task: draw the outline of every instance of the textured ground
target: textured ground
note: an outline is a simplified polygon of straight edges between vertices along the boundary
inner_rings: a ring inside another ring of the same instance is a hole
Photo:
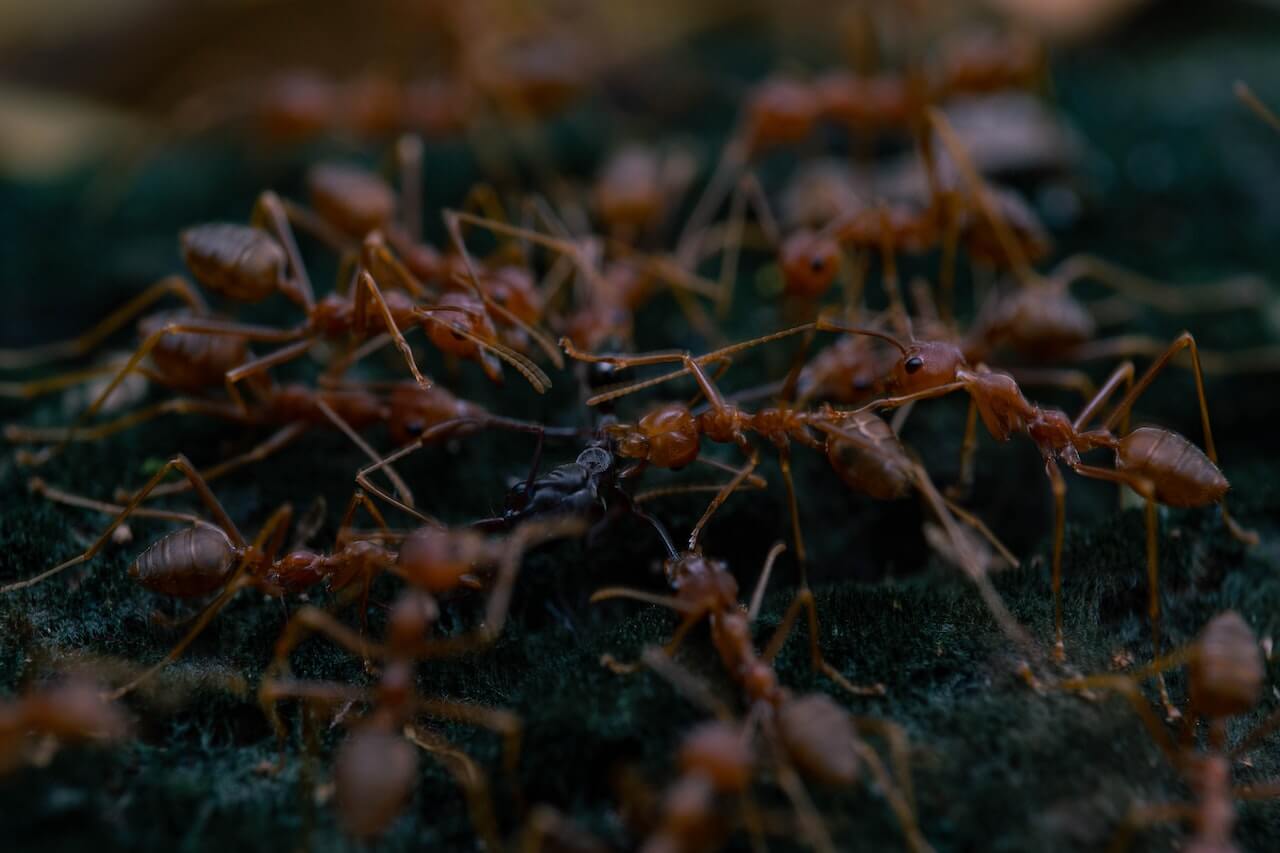
[[[1187,796],[1125,703],[1033,694],[1010,675],[1011,653],[967,586],[929,556],[919,537],[921,513],[912,501],[888,507],[847,495],[817,460],[801,459],[802,503],[818,575],[825,653],[851,680],[884,682],[885,699],[843,700],[857,713],[888,716],[908,728],[924,833],[941,850],[1080,850],[1101,847],[1131,802]],[[1059,58],[1054,94],[1093,145],[1081,181],[1084,214],[1060,241],[1183,280],[1250,270],[1280,281],[1273,237],[1280,232],[1280,142],[1231,100],[1230,81],[1243,76],[1280,104],[1280,79],[1272,62],[1280,24],[1249,6],[1228,7],[1208,25],[1167,5],[1110,42]],[[14,849],[219,849],[345,848],[329,810],[309,794],[328,764],[307,765],[294,744],[286,771],[267,777],[255,769],[274,754],[274,742],[251,696],[236,695],[236,683],[255,684],[284,618],[278,603],[245,599],[230,607],[183,661],[136,701],[138,738],[110,751],[62,751],[49,766],[0,779],[0,828]],[[621,846],[627,842],[609,780],[631,765],[655,785],[670,777],[670,749],[699,713],[656,676],[614,677],[597,664],[601,652],[631,655],[672,628],[668,615],[636,605],[586,606],[589,591],[613,581],[659,587],[649,570],[660,554],[642,527],[626,525],[591,546],[562,545],[529,559],[513,625],[492,653],[423,670],[423,689],[511,708],[528,723],[519,781],[528,800],[551,802]],[[1,339],[6,347],[46,339],[86,326],[145,282],[177,268],[174,231],[188,222],[244,215],[262,185],[293,192],[311,151],[260,157],[217,140],[170,154],[149,165],[128,195],[92,212],[83,202],[88,175],[54,185],[0,186]],[[1233,607],[1265,638],[1280,627],[1280,487],[1269,419],[1278,413],[1273,376],[1213,381],[1208,388],[1236,512],[1264,541],[1248,552],[1226,536],[1216,512],[1170,512],[1162,516],[1164,603],[1170,643],[1186,642],[1212,614]],[[131,557],[164,526],[138,522],[133,545],[104,553],[90,568],[0,601],[0,689],[7,693],[83,652],[136,662],[154,661],[175,638],[149,619],[170,604],[134,587],[123,573]],[[1073,482],[1066,547],[1068,636],[1073,663],[1086,672],[1148,657],[1141,513],[1115,510],[1114,492]],[[1041,639],[1051,631],[1047,568],[1048,490],[1029,446],[998,447],[982,443],[975,506],[1027,561],[1024,570],[997,579],[1015,614]],[[159,422],[103,444],[76,448],[42,472],[51,482],[105,497],[118,485],[139,485],[162,459],[181,449],[203,465],[246,446],[253,438],[187,419]],[[340,438],[316,433],[274,462],[223,482],[215,489],[243,529],[253,530],[285,499],[304,509],[319,494],[328,500],[330,538],[358,460]],[[426,508],[458,521],[497,509],[508,479],[523,475],[530,450],[518,441],[478,438],[405,465]],[[25,576],[77,552],[103,519],[30,499],[22,471],[0,459],[0,580]],[[444,770],[425,760],[415,799],[382,843],[386,849],[469,849],[473,844],[461,797]],[[770,543],[786,534],[780,489],[734,499],[707,533],[707,550],[727,557],[749,585]],[[900,849],[902,843],[881,798],[864,792],[819,791],[817,801],[842,848]],[[1208,318],[1141,317],[1132,325],[1168,337],[1185,324],[1211,349],[1263,344],[1277,337],[1275,310]],[[942,482],[953,477],[963,406],[955,400],[919,409],[905,434]],[[543,401],[515,383],[500,396],[465,371],[459,387],[511,414],[572,422],[569,376]],[[607,139],[590,103],[559,123],[552,138],[564,169],[588,174]],[[1141,417],[1200,436],[1188,375],[1175,370],[1141,406]],[[454,203],[470,179],[466,158],[456,146],[432,151],[427,174],[431,204]],[[1245,807],[1237,838],[1247,850],[1275,848],[1280,805]],[[314,641],[294,656],[298,674],[363,679],[358,667]],[[643,344],[666,345],[688,337],[661,301],[642,323]],[[440,729],[489,768],[496,768],[497,738],[456,725]],[[747,297],[729,327],[735,337],[776,326],[777,315]],[[782,658],[784,680],[797,688],[836,689],[809,674],[799,641]],[[1252,754],[1241,780],[1280,775],[1280,751],[1273,742]],[[65,418],[55,402],[35,407],[4,406],[2,418],[57,423]],[[790,574],[782,571],[761,624],[764,635],[788,603]],[[675,499],[660,509],[675,530],[686,529],[698,505]],[[728,105],[685,120],[691,132],[722,131]],[[786,361],[781,352],[733,375],[745,386]],[[1171,849],[1178,833],[1163,827],[1141,837],[1146,849]],[[715,673],[704,639],[691,643],[688,664]],[[445,617],[455,627],[472,621],[474,608],[460,601]],[[498,786],[505,827],[515,826],[507,788]],[[1268,688],[1260,715],[1278,701]]]

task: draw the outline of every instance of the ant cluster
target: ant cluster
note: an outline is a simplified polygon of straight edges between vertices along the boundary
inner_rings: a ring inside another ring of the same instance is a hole
[[[698,199],[687,198],[699,169],[687,153],[667,145],[622,145],[583,193],[561,182],[505,193],[483,183],[439,215],[444,244],[427,240],[423,141],[411,132],[395,140],[392,178],[347,162],[318,162],[306,173],[306,199],[263,191],[246,221],[192,223],[177,235],[185,272],[164,277],[75,339],[0,352],[0,368],[17,372],[90,357],[134,324],[138,340],[126,358],[3,383],[4,396],[28,399],[87,384],[94,391],[70,424],[8,424],[16,464],[34,470],[68,451],[174,415],[214,420],[250,448],[200,468],[179,447],[142,487],[100,497],[82,496],[30,475],[31,498],[105,513],[112,520],[83,551],[49,568],[6,579],[0,595],[18,596],[126,542],[129,519],[156,518],[185,525],[139,551],[128,574],[154,594],[204,603],[169,653],[107,688],[81,675],[39,685],[0,708],[0,772],[15,771],[44,743],[127,738],[132,723],[124,699],[167,670],[244,590],[300,605],[289,614],[255,687],[285,764],[295,721],[340,720],[347,731],[332,757],[333,800],[343,829],[360,840],[381,836],[404,809],[425,753],[454,769],[482,845],[605,849],[549,806],[523,807],[518,830],[499,819],[485,769],[424,722],[439,719],[483,727],[503,738],[502,772],[517,773],[524,723],[514,711],[445,697],[431,687],[430,661],[484,656],[503,637],[527,553],[632,521],[644,526],[663,579],[596,588],[590,602],[627,598],[678,616],[671,638],[627,663],[608,653],[601,664],[624,678],[648,670],[712,717],[680,736],[670,781],[633,828],[637,850],[714,850],[742,831],[759,850],[778,832],[820,850],[840,849],[808,787],[867,785],[879,793],[911,851],[931,850],[916,803],[906,729],[888,717],[851,713],[839,698],[884,696],[883,684],[855,684],[825,653],[793,454],[815,453],[849,491],[879,502],[920,497],[930,546],[957,567],[1006,641],[1027,691],[1125,695],[1196,797],[1186,805],[1133,807],[1120,834],[1161,819],[1189,822],[1197,849],[1231,850],[1236,800],[1278,796],[1280,782],[1232,785],[1233,759],[1280,723],[1275,715],[1231,750],[1225,722],[1258,706],[1265,676],[1257,637],[1238,613],[1217,614],[1190,647],[1168,653],[1162,635],[1160,507],[1217,508],[1229,535],[1255,545],[1258,538],[1229,513],[1203,373],[1257,369],[1269,356],[1203,352],[1189,331],[1169,341],[1102,332],[1104,303],[1079,300],[1070,288],[1085,279],[1117,293],[1105,307],[1193,314],[1258,305],[1266,290],[1247,278],[1194,286],[1162,284],[1092,256],[1072,256],[1045,274],[1035,266],[1052,252],[1048,230],[1015,190],[995,184],[981,140],[952,126],[956,98],[1041,89],[1046,59],[1033,39],[988,37],[896,69],[768,79],[744,95],[740,117]],[[582,81],[527,46],[500,63],[479,47],[459,54],[457,82],[378,89],[292,77],[259,90],[262,122],[286,136],[341,127],[455,130],[486,102],[529,120],[569,102]],[[1120,674],[1082,675],[1070,666],[1063,590],[1067,473],[1124,487],[1143,503],[1151,662]],[[1054,506],[1049,541],[1053,626],[1023,626],[990,578],[994,567],[1020,563],[969,504],[980,424],[996,441],[1026,441],[1038,451]],[[214,484],[245,468],[270,476],[272,458],[314,431],[331,429],[355,446],[349,502],[329,546],[286,545],[295,510],[283,504],[248,538],[219,499]],[[425,448],[456,452],[459,438],[488,431],[528,435],[536,445],[528,472],[506,490],[503,511],[449,524],[422,509],[413,486],[456,516],[440,476],[415,484],[396,470]],[[788,539],[769,550],[751,596],[742,597],[735,572],[701,545],[717,514],[742,491],[766,489],[765,464],[774,456],[785,493]],[[818,127],[848,134],[859,174],[879,175],[875,147],[903,140],[918,177],[909,191],[798,174],[792,186],[771,194],[756,169],[777,148],[812,146]],[[902,436],[908,412],[953,393],[968,399],[957,477],[943,489]],[[1202,435],[1129,424],[1135,404],[1186,353]],[[467,398],[452,380],[474,369],[496,388],[511,370],[539,396],[568,383],[581,403],[546,418]],[[748,340],[724,340],[744,255],[754,255],[780,282],[770,325]],[[364,664],[366,680],[328,681],[293,674],[294,650],[318,636]],[[638,315],[660,311],[668,295],[702,347],[641,350]],[[726,394],[721,387],[748,352],[790,345],[790,369],[775,382]],[[775,662],[796,625],[806,627],[810,666],[837,694],[792,689]],[[771,637],[758,644],[755,626],[776,563],[792,561],[797,585]],[[704,511],[677,545],[657,504],[674,494],[711,493]],[[699,626],[705,626],[729,697],[678,657]],[[1035,384],[1084,395],[1076,416],[1028,398]],[[326,253],[339,269],[335,286],[318,297],[304,257]],[[690,378],[695,397],[628,407],[638,395]],[[158,400],[122,409],[119,391],[142,378],[162,392]],[[957,299],[962,268],[983,296],[966,329]],[[924,255],[935,268],[903,289],[898,275],[903,255]],[[1187,665],[1187,709],[1177,709],[1162,673]],[[288,306],[291,319],[257,322],[249,307],[271,299]],[[152,500],[192,493],[203,513],[154,508]],[[541,471],[544,445],[570,446],[572,460]],[[471,600],[478,614],[469,628],[441,616]],[[790,806],[781,818],[758,805],[766,788]],[[682,479],[696,462],[720,472],[714,483]],[[1100,359],[1114,364],[1099,385],[1082,366]],[[1164,720],[1138,685],[1153,676]]]

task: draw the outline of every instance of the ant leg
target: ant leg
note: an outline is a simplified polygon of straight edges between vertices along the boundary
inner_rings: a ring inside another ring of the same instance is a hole
[[[1255,276],[1232,276],[1213,282],[1195,285],[1177,285],[1156,280],[1090,254],[1079,254],[1063,259],[1047,277],[1049,282],[1065,290],[1080,280],[1091,280],[1110,288],[1138,303],[1171,314],[1196,314],[1212,312],[1226,312],[1258,307],[1268,296],[1266,282]]]
[[[893,238],[892,225],[888,217],[887,209],[881,206],[880,212],[881,232],[880,246],[881,254],[881,276],[882,284],[889,302],[889,310],[893,324],[898,334],[908,340],[913,340],[914,336],[911,319],[906,309],[900,288],[896,249]]]
[[[1195,339],[1189,331],[1184,331],[1171,343],[1164,353],[1157,359],[1106,419],[1102,428],[1110,430],[1114,429],[1121,419],[1127,416],[1138,397],[1147,390],[1156,377],[1182,349],[1190,349],[1195,382],[1203,429],[1206,454],[1215,466],[1221,467],[1212,434],[1199,353]],[[1250,545],[1255,545],[1260,541],[1257,534],[1238,525],[1228,512],[1224,496],[1220,501],[1224,522],[1233,538]]]
[[[689,551],[697,551],[701,534],[705,526],[724,503],[742,484],[752,473],[759,463],[759,457],[757,453],[752,451],[750,459],[719,491],[708,506],[691,531],[688,546]]]
[[[185,278],[175,275],[161,279],[114,311],[88,331],[72,339],[44,344],[24,349],[0,349],[0,369],[15,370],[33,367],[52,361],[83,356],[97,348],[105,340],[166,295],[171,294],[181,299],[195,314],[208,315],[208,307],[201,295]]]
[[[757,617],[763,601],[764,593],[766,589],[774,566],[778,557],[787,548],[784,542],[777,542],[771,549],[767,555],[755,588],[752,594],[747,612],[748,622],[754,622]]]
[[[262,461],[295,441],[309,429],[310,425],[303,421],[285,426],[254,447],[247,451],[208,468],[200,473],[205,482],[217,479],[248,465]],[[189,483],[180,481],[158,487],[152,492],[151,497],[165,496],[185,492],[190,488]]]
[[[912,812],[916,811],[917,807],[911,775],[910,762],[910,743],[905,730],[899,725],[889,720],[875,717],[853,717],[854,724],[860,733],[869,733],[881,737],[888,745],[897,785]]]
[[[779,449],[779,465],[788,497],[788,503],[800,583],[802,589],[808,589],[807,566],[807,553],[803,536],[798,505],[798,500],[791,468],[790,447],[783,444]]]
[[[289,699],[297,699],[309,705],[317,704],[336,705],[371,701],[371,691],[341,683],[296,680],[288,678],[281,679],[263,676],[258,693],[259,704],[276,734],[281,750],[279,769],[284,765],[284,743],[288,733],[277,707],[280,703]]]
[[[1136,675],[1131,674],[1108,674],[1072,678],[1060,682],[1060,687],[1075,692],[1085,692],[1093,690],[1108,690],[1118,692],[1130,703],[1150,733],[1153,740],[1173,766],[1180,766],[1181,753],[1165,726],[1153,712],[1150,703],[1138,687]],[[1160,672],[1156,667],[1145,667],[1143,673]],[[1168,660],[1177,662],[1186,656],[1170,656]]]
[[[107,363],[101,365],[57,374],[34,380],[15,382],[0,382],[0,397],[20,399],[29,399],[84,384],[102,376],[113,375],[119,370],[119,364]]]
[[[461,228],[463,223],[482,226],[497,234],[526,238],[533,242],[550,247],[554,244],[557,250],[567,252],[579,262],[579,266],[590,279],[597,281],[594,269],[582,257],[581,250],[571,242],[549,238],[534,231],[507,225],[501,222],[451,210],[444,210],[443,217],[452,243],[462,257],[467,274],[464,280],[476,297],[482,300],[487,311],[496,314],[506,322],[528,335],[544,352],[557,369],[562,369],[564,365],[563,359],[554,342],[545,331],[534,327],[491,299],[480,286],[481,279],[463,238]]]
[[[1234,758],[1245,754],[1256,744],[1280,728],[1280,709],[1276,709],[1260,722],[1235,746],[1230,750],[1229,755]]]
[[[723,320],[730,312],[737,277],[743,230],[748,207],[752,208],[765,234],[766,241],[772,246],[777,247],[780,241],[780,230],[758,178],[752,171],[741,176],[730,203],[729,220],[723,240],[723,253],[716,304],[717,316]]]
[[[1063,621],[1062,580],[1062,555],[1065,527],[1065,507],[1066,485],[1061,471],[1053,459],[1045,459],[1045,471],[1049,479],[1054,503],[1054,531],[1053,535],[1051,580],[1054,612],[1054,642],[1052,654],[1054,660],[1060,664],[1065,660],[1065,651]]]
[[[71,427],[28,427],[16,424],[8,424],[4,429],[4,438],[11,443],[72,442],[94,441],[125,430],[166,414],[200,414],[236,421],[242,420],[242,414],[234,407],[220,402],[194,398],[172,398],[156,404],[149,405],[114,420],[78,429]]]
[[[501,735],[503,742],[504,769],[509,773],[515,772],[519,759],[524,726],[520,717],[509,710],[484,706],[461,701],[437,699],[420,699],[415,703],[417,711],[426,715],[451,721],[467,723],[487,729]]]
[[[640,356],[619,353],[609,354],[594,354],[581,351],[567,338],[562,338],[560,344],[569,358],[590,363],[608,363],[623,367],[635,365],[655,364],[682,360],[688,353],[673,351]],[[742,351],[822,327],[813,323],[806,323],[717,349],[691,359],[694,364],[701,365],[724,361]],[[688,374],[693,371],[689,365],[662,375],[611,389],[588,398],[587,406],[595,406],[655,386]]]
[[[1103,408],[1119,386],[1124,383],[1127,392],[1132,389],[1134,378],[1134,364],[1130,361],[1126,361],[1117,367],[1087,403],[1073,422],[1073,430],[1081,431],[1087,428],[1088,424],[1099,412]],[[1126,412],[1125,420],[1121,427],[1121,432],[1125,434],[1128,430],[1127,422],[1129,414]]]
[[[807,610],[811,666],[813,670],[821,672],[851,694],[857,696],[882,696],[886,693],[884,685],[878,683],[868,687],[855,685],[824,659],[819,643],[819,623],[815,599],[811,590],[806,586],[799,590],[761,656],[766,663],[771,663],[787,640],[801,611]]]
[[[55,503],[86,509],[108,515],[116,515],[124,511],[124,506],[96,500],[51,486],[39,477],[32,477],[28,482],[28,490],[33,494]],[[167,510],[161,510],[138,507],[131,514],[138,517],[153,518],[190,524],[202,523],[203,519],[194,514]]]
[[[194,487],[205,506],[236,549],[242,550],[248,547],[241,534],[216,498],[186,457],[180,454],[168,461],[128,503],[92,545],[82,553],[32,578],[0,586],[0,594],[6,593],[33,586],[65,570],[90,560],[109,543],[114,532],[139,506],[170,472],[176,468],[191,480]]]
[[[961,449],[958,482],[947,492],[948,496],[957,499],[961,499],[968,496],[972,488],[974,477],[974,462],[977,446],[977,420],[978,412],[976,399],[971,396],[969,402]]]
[[[970,203],[976,205],[993,230],[1018,280],[1025,285],[1044,283],[1042,277],[1034,271],[1023,249],[1002,216],[996,211],[984,182],[963,144],[942,112],[937,107],[926,107],[927,120],[936,131],[947,149],[967,189]]]
[[[664,646],[656,648],[656,653],[669,659],[673,659],[682,645],[689,632],[705,618],[706,613],[698,613],[685,617]],[[604,653],[600,659],[600,663],[616,675],[627,675],[635,673],[651,662],[644,658],[633,662],[622,662],[609,653]]]
[[[374,278],[368,272],[362,270],[359,275],[355,312],[357,318],[365,317],[365,297],[371,298],[379,311],[391,336],[406,362],[416,382],[424,389],[429,389],[432,384],[418,369],[411,350],[402,333]]]
[[[270,368],[286,363],[302,356],[314,345],[315,339],[309,336],[303,339],[280,348],[264,356],[247,361],[224,373],[224,382],[228,395],[244,413],[248,411],[239,390],[238,384],[249,377],[266,373]]]
[[[424,146],[421,137],[415,134],[405,134],[398,139],[395,147],[399,185],[399,204],[403,227],[411,240],[418,245],[422,242],[423,227],[423,206],[422,197]]]
[[[369,641],[361,634],[340,623],[328,613],[314,606],[304,606],[291,617],[277,640],[272,659],[263,676],[264,681],[288,674],[290,670],[289,660],[293,650],[312,634],[319,633],[342,648],[367,661],[373,658],[383,658],[387,655],[385,647]]]
[[[331,423],[337,428],[372,462],[377,463],[382,460],[377,453],[333,407],[322,397],[316,397],[316,405]],[[394,469],[389,466],[385,466],[388,479],[409,506],[414,506],[414,498],[408,486]]]
[[[289,221],[289,217],[281,200],[275,192],[269,190],[259,195],[256,201],[250,218],[251,224],[259,225],[264,222],[269,226],[267,230],[278,240],[286,252],[292,272],[292,279],[282,283],[280,289],[285,296],[300,306],[310,317],[315,306],[314,291]]]
[[[485,848],[492,851],[503,850],[502,840],[496,821],[489,785],[484,772],[471,757],[439,735],[421,729],[413,725],[406,725],[402,733],[408,741],[434,757],[448,770],[461,789],[467,802],[471,821],[478,837],[482,840]]]
[[[869,745],[857,739],[852,746],[869,769],[883,795],[893,811],[907,842],[908,848],[916,853],[925,853],[933,850],[921,832],[915,813],[911,795],[906,792],[910,790],[909,777],[901,780],[896,784],[877,753]]]
[[[1162,823],[1193,820],[1198,811],[1196,805],[1188,804],[1167,803],[1169,804],[1135,804],[1131,806],[1122,822],[1116,831],[1107,849],[1108,853],[1122,853],[1130,847],[1135,834],[1145,827]]]
[[[241,337],[251,341],[289,341],[298,337],[299,332],[200,318],[186,318],[167,323],[149,335],[96,398],[76,419],[68,436],[59,449],[71,440],[75,432],[103,406],[127,375],[134,371],[166,335],[188,333],[215,336],[228,336]]]
[[[939,272],[939,291],[940,315],[942,322],[952,328],[955,322],[955,292],[956,272],[960,234],[960,219],[956,211],[950,209],[953,205],[947,204],[946,223],[943,230],[942,249]]]
[[[1148,596],[1148,612],[1152,630],[1153,660],[1159,660],[1161,653],[1161,609],[1160,605],[1158,536],[1159,524],[1154,488],[1150,481],[1116,470],[1080,464],[1071,466],[1075,472],[1086,477],[1108,481],[1128,486],[1145,499],[1145,512]],[[1170,719],[1174,719],[1182,715],[1171,703],[1162,673],[1156,676],[1162,702]]]
[[[801,779],[780,748],[775,748],[776,767],[775,772],[779,785],[797,813],[797,821],[810,844],[820,853],[835,853],[835,848],[825,823],[805,788]]]
[[[480,642],[488,643],[500,636],[508,614],[511,597],[515,582],[523,557],[531,549],[554,539],[575,536],[584,533],[588,526],[584,519],[569,517],[527,521],[521,524],[509,535],[502,551],[495,581],[486,606],[485,624],[480,633]]]
[[[462,417],[446,420],[434,425],[425,431],[414,441],[360,469],[357,473],[355,480],[360,487],[371,494],[428,524],[441,526],[438,521],[424,514],[411,505],[401,501],[389,494],[370,479],[371,475],[378,470],[389,468],[393,463],[421,449],[434,441],[460,429],[470,426],[480,428],[485,427],[485,420],[474,417]]]

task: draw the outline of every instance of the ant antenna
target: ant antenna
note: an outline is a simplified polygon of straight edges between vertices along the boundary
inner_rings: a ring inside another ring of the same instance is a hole
[[[869,336],[884,340],[896,347],[903,355],[907,356],[907,347],[895,337],[888,333],[865,328],[848,326],[837,321],[824,318],[820,318],[816,323],[816,327],[820,330]]]
[[[656,517],[644,510],[632,504],[631,510],[634,514],[646,521],[653,527],[660,537],[667,552],[668,557],[672,559],[678,558],[679,553],[668,531],[662,523]]]

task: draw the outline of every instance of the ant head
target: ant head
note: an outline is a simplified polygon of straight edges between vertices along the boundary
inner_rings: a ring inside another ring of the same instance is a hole
[[[829,290],[839,270],[841,260],[840,247],[834,237],[803,229],[790,236],[781,244],[779,261],[783,276],[786,292],[791,295],[807,298],[818,298]]]
[[[604,429],[605,435],[616,443],[616,448],[618,455],[624,458],[639,459],[646,459],[649,454],[650,444],[648,436],[634,424],[620,423],[608,424]]]
[[[925,390],[954,382],[959,369],[965,365],[964,353],[954,344],[942,341],[915,341],[903,348],[902,356],[895,364],[889,384],[891,391],[896,394],[907,394]]]
[[[737,726],[727,722],[716,720],[698,725],[685,736],[679,752],[679,761],[682,773],[698,772],[708,777],[719,792],[739,792],[745,790],[750,781],[753,764],[753,755],[749,744]]]

